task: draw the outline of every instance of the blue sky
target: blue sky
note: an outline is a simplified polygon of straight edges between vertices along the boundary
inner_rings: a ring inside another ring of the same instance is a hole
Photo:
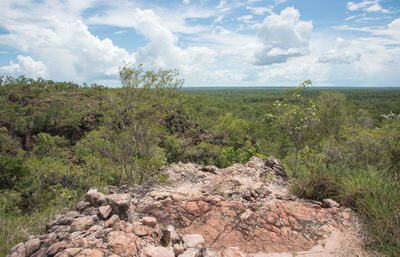
[[[131,0],[1,0],[0,5],[0,75],[39,77],[60,81],[69,81],[95,83],[111,86],[119,86],[118,71],[121,66],[127,64],[135,65],[141,63],[148,69],[178,68],[186,86],[293,86],[306,79],[311,79],[316,86],[400,86],[400,0],[355,0],[351,1],[331,0],[197,0]]]

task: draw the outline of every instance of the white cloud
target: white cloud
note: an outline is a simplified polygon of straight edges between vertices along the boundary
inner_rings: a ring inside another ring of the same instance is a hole
[[[297,9],[289,7],[281,11],[280,15],[274,13],[265,18],[259,32],[259,39],[263,46],[262,48],[255,53],[253,63],[256,65],[269,65],[275,63],[281,63],[286,62],[289,58],[303,55],[307,52],[307,48],[311,37],[313,26],[311,21],[304,21],[300,20],[300,15]]]
[[[227,0],[221,0],[218,6],[216,7],[219,9],[223,8],[226,4],[227,2]]]
[[[274,6],[262,7],[254,7],[248,6],[245,8],[249,10],[255,15],[262,15],[266,13],[272,13],[273,7]]]
[[[384,33],[386,32],[386,34],[391,35],[393,38],[398,39],[400,40],[400,18],[398,18],[394,20],[389,24],[388,23],[388,28]]]
[[[39,60],[40,61],[36,61],[30,56],[26,56],[18,55],[17,58],[18,62],[14,64],[13,60],[11,60],[8,66],[4,66],[0,67],[0,73],[7,75],[11,75],[16,76],[23,75],[36,78],[39,77],[45,78],[49,75],[48,74],[47,68],[45,64]]]
[[[351,1],[347,2],[347,9],[351,11],[355,11],[360,10],[368,12],[377,12],[388,13],[389,11],[385,9],[379,4],[380,0],[364,0],[362,1],[357,3]]]
[[[338,64],[351,64],[360,60],[361,58],[361,54],[357,51],[358,49],[351,46],[351,44],[343,39],[339,37],[336,41],[336,45],[335,48],[331,49],[319,57],[319,62],[323,63]]]
[[[237,20],[241,22],[247,23],[251,23],[250,22],[253,17],[253,15],[242,15],[244,16],[240,16]]]
[[[38,59],[46,65],[48,77],[58,80],[72,80],[77,82],[92,81],[97,78],[102,77],[114,76],[118,74],[118,70],[123,61],[134,62],[135,60],[134,56],[124,49],[115,46],[109,38],[101,39],[89,32],[88,28],[79,18],[79,13],[89,6],[78,1],[67,1],[62,3],[55,1],[50,4],[46,3],[35,3],[27,1],[25,4],[26,8],[20,9],[13,5],[7,5],[1,6],[7,9],[0,19],[1,23],[9,32],[9,34],[0,35],[0,44],[11,46],[23,52],[28,52],[33,58]],[[47,13],[43,16],[39,16],[38,13]],[[69,11],[64,14],[64,8]]]
[[[121,30],[114,32],[115,35],[119,35],[122,34],[129,32],[126,30]]]
[[[172,8],[149,1],[137,1],[119,0],[115,1],[47,0],[43,1],[29,0],[0,0],[0,23],[9,33],[0,35],[0,44],[21,54],[7,66],[0,67],[0,72],[11,74],[27,74],[34,77],[40,76],[58,80],[67,80],[105,83],[109,85],[118,85],[118,68],[124,60],[131,63],[144,63],[147,68],[179,68],[188,85],[272,85],[293,85],[305,79],[310,79],[317,84],[324,83],[338,83],[342,85],[365,84],[389,84],[397,81],[400,68],[400,17],[385,25],[368,23],[368,27],[354,27],[358,19],[373,20],[385,11],[381,5],[384,1],[371,0],[367,1],[355,0],[346,4],[349,10],[359,11],[345,20],[347,25],[313,31],[313,22],[301,19],[299,11],[290,6],[279,13],[272,12],[277,4],[284,2],[280,0],[270,1],[271,5],[260,6],[266,1],[255,0],[239,1],[220,1],[208,2],[184,0]],[[137,36],[143,44],[130,51],[118,46],[108,38],[98,38],[90,28],[102,29],[104,25],[115,27],[110,37],[135,30],[125,36]],[[351,38],[347,40],[339,39],[333,40],[339,36]],[[363,33],[351,33],[358,30]],[[259,19],[266,17],[261,23]],[[244,16],[237,18],[239,13]]]

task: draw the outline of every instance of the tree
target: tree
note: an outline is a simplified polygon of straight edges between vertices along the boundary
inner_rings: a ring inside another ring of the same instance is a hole
[[[345,116],[344,113],[345,112],[344,107],[344,103],[346,99],[344,95],[340,93],[333,91],[328,91],[320,95],[317,100],[318,106],[318,119],[319,117],[318,131],[321,137],[332,135],[336,137],[339,133],[341,127],[344,121]]]
[[[278,111],[278,116],[274,117],[279,125],[286,133],[295,148],[295,161],[293,177],[297,177],[297,164],[299,151],[303,148],[310,137],[313,130],[318,123],[317,110],[317,105],[310,99],[306,95],[306,86],[312,84],[311,80],[306,80],[293,90],[286,90],[287,93],[292,93],[289,97],[275,103],[275,105]]]
[[[177,102],[178,90],[183,85],[183,80],[177,78],[179,74],[177,70],[172,70],[144,71],[143,66],[141,65],[135,67],[124,66],[120,70],[120,75],[122,86],[122,90],[118,93],[110,94],[108,109],[104,118],[106,129],[102,129],[103,133],[108,141],[115,146],[106,154],[118,164],[115,170],[116,178],[116,184],[120,184],[123,176],[127,178],[127,183],[143,183],[145,180],[157,166],[161,165],[164,157],[163,152],[158,146],[160,135],[163,130],[162,121],[170,110],[174,109]]]

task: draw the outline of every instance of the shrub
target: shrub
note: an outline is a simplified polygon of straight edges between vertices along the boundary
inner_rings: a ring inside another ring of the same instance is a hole
[[[21,157],[0,156],[0,189],[14,189],[18,187],[24,179],[26,177],[29,175],[29,171],[28,167],[26,167],[24,163],[25,159]]]

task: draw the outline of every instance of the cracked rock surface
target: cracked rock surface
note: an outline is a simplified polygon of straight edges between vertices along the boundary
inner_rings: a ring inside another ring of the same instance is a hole
[[[148,185],[108,187],[109,194],[104,194],[95,189],[90,189],[83,201],[76,204],[76,210],[55,217],[46,225],[46,235],[31,236],[24,242],[13,247],[7,256],[143,256],[151,257],[164,256],[270,256],[280,253],[311,250],[334,232],[352,230],[357,217],[348,209],[344,209],[328,198],[324,203],[299,199],[288,192],[289,186],[284,169],[279,160],[271,157],[267,160],[253,157],[246,165],[236,164],[223,170],[212,166],[201,166],[190,163],[167,166],[162,168],[161,172],[168,175],[168,181],[162,185]],[[342,253],[328,256],[358,256]]]

